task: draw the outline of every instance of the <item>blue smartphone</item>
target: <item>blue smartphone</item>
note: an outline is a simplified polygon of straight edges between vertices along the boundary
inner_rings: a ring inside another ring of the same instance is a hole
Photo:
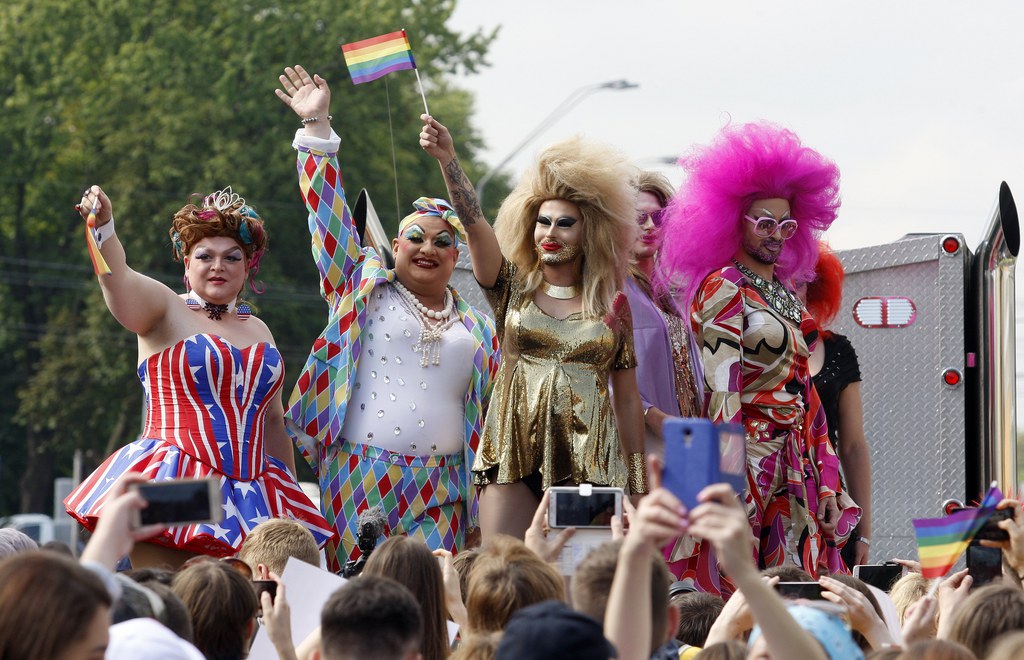
[[[739,495],[746,487],[746,452],[745,439],[741,427],[734,425],[715,425],[703,418],[674,418],[665,421],[663,429],[665,466],[662,481],[663,486],[675,494],[689,510],[697,506],[697,494],[710,484],[724,482],[729,483]]]

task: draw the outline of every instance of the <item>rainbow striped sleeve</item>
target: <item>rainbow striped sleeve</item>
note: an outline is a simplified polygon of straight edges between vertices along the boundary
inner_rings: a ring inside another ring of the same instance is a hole
[[[941,518],[923,519],[914,519],[913,524],[917,541],[922,575],[927,578],[940,578],[945,576],[965,551],[973,537],[981,528],[996,509],[996,505],[1002,500],[1003,496],[999,489],[993,486],[986,495],[980,506],[975,509],[966,509]]]
[[[348,44],[342,45],[343,55],[354,85],[374,80],[394,71],[416,68],[408,38],[404,29],[395,32]]]

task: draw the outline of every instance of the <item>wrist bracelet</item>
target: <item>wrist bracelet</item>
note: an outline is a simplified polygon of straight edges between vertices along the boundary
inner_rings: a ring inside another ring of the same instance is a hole
[[[646,406],[643,410],[643,416],[646,420],[648,416],[648,414],[653,407],[654,406]]]
[[[627,482],[632,494],[647,494],[649,490],[648,485],[647,473],[645,456],[643,452],[633,452],[628,455],[628,471]]]
[[[332,115],[326,115],[326,117],[320,117],[316,116],[303,118],[300,120],[302,125],[304,126],[311,123],[314,123],[323,119],[330,121],[333,119]]]
[[[855,538],[856,541],[862,543],[867,546],[870,547],[871,543],[870,539],[863,536],[857,536]]]
[[[96,241],[97,247],[101,248],[104,241],[115,235],[114,219],[112,215],[110,220],[102,226],[94,227],[92,231]]]

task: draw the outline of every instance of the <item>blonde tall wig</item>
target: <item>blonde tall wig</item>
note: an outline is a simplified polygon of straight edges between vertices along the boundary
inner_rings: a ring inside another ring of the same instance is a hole
[[[622,289],[636,231],[636,189],[631,185],[637,173],[623,155],[609,147],[574,137],[547,148],[532,168],[525,173],[516,187],[502,203],[495,224],[495,230],[505,256],[517,269],[517,275],[527,295],[531,295],[542,283],[540,260],[533,237],[540,204],[551,199],[573,202],[579,209],[583,223],[582,245],[583,265],[582,282],[583,290],[582,311],[586,317],[603,318],[610,313],[616,294]]]

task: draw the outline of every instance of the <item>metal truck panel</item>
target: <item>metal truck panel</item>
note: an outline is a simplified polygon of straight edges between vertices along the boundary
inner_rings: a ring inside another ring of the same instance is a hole
[[[946,385],[942,372],[952,368],[963,374],[967,366],[964,346],[965,286],[969,257],[962,235],[955,235],[962,247],[954,256],[943,252],[940,235],[911,236],[894,243],[837,252],[846,270],[842,307],[832,329],[848,337],[857,351],[862,378],[865,434],[872,453],[872,559],[878,561],[894,557],[917,557],[911,518],[942,516],[941,503],[947,499],[965,497],[965,390],[962,376],[958,386]],[[854,320],[853,309],[859,299],[873,296],[898,296],[911,299],[917,311],[912,324],[904,327],[863,327]]]

